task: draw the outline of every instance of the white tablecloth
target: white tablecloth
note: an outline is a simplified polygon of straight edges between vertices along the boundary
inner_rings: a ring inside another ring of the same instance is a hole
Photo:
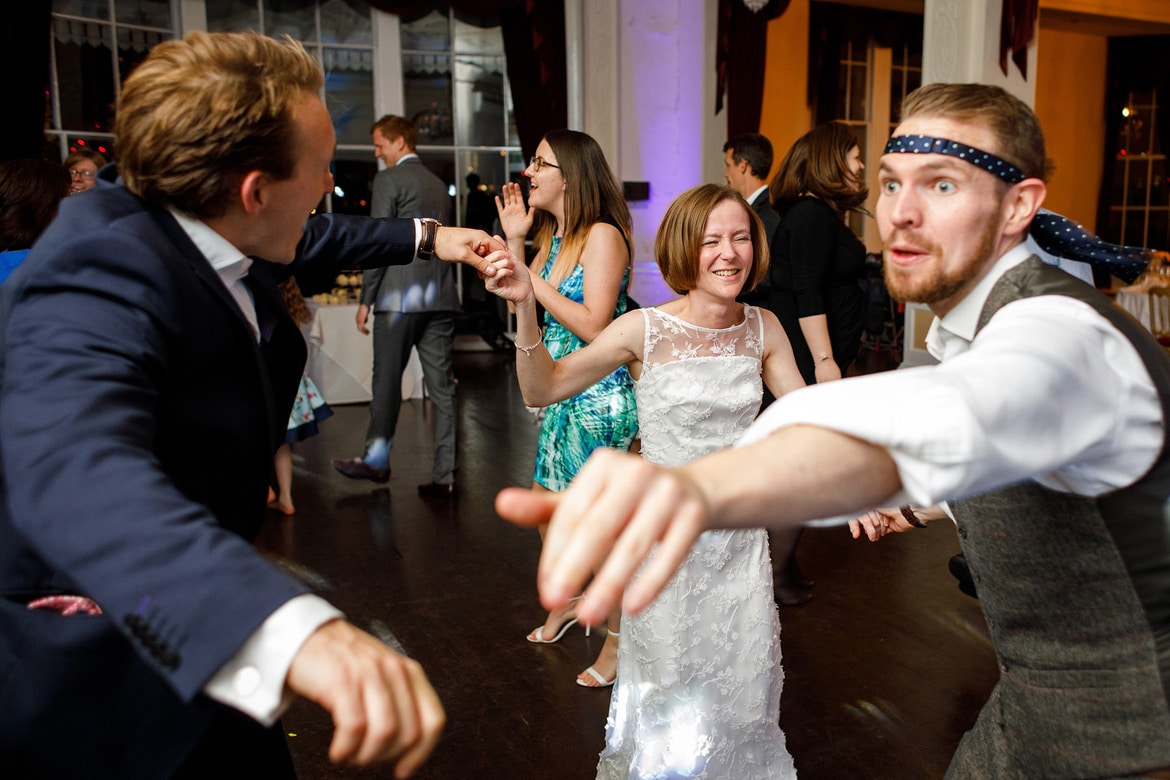
[[[1115,303],[1127,311],[1142,323],[1148,331],[1151,327],[1149,301],[1149,291],[1132,291],[1123,289],[1116,292],[1114,298]]]
[[[308,302],[314,318],[305,328],[308,350],[307,374],[317,386],[325,400],[331,404],[363,403],[370,401],[373,358],[372,337],[358,332],[355,321],[358,304],[320,305]],[[404,398],[420,398],[424,396],[421,366],[414,351],[403,375],[402,388]]]

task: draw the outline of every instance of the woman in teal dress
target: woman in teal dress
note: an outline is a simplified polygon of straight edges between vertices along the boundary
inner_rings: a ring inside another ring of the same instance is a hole
[[[630,308],[627,295],[632,259],[630,244],[631,222],[628,209],[598,143],[585,133],[560,129],[545,135],[524,175],[530,178],[527,209],[518,183],[506,184],[497,200],[500,222],[512,253],[523,258],[525,239],[534,226],[537,253],[531,265],[535,297],[545,311],[543,343],[556,359],[592,341],[614,318]],[[544,409],[534,475],[534,489],[564,490],[592,451],[600,447],[629,448],[637,432],[633,382],[623,366],[581,394]],[[610,619],[609,632],[597,661],[578,676],[577,683],[588,688],[612,685],[616,672],[618,616]],[[574,607],[549,614],[544,624],[527,635],[530,642],[541,643],[557,642],[576,621]],[[522,352],[537,345],[516,345]]]

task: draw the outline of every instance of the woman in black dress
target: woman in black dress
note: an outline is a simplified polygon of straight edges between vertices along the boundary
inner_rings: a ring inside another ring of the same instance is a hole
[[[778,317],[792,345],[798,367],[807,385],[842,378],[858,354],[866,310],[866,298],[860,283],[865,271],[866,248],[845,222],[851,211],[863,212],[867,195],[858,141],[850,127],[836,122],[820,125],[801,137],[787,153],[770,185],[771,203],[782,219],[771,243],[770,298],[769,307]],[[794,553],[800,530],[771,534],[777,601],[793,607],[809,600],[811,582],[802,577],[795,563]]]

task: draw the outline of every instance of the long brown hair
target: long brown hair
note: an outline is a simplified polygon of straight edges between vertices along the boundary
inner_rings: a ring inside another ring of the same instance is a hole
[[[863,181],[855,179],[848,167],[847,156],[850,150],[860,145],[852,129],[842,123],[830,122],[816,127],[796,141],[785,156],[769,187],[772,202],[777,211],[783,213],[786,207],[804,194],[814,195],[830,205],[838,214],[843,215],[849,211],[862,211],[869,192]]]
[[[600,147],[592,137],[582,132],[563,129],[550,132],[544,138],[554,153],[565,181],[563,238],[550,275],[550,283],[556,286],[568,276],[578,261],[586,243],[590,229],[606,214],[615,221],[629,250],[631,264],[633,259],[631,240],[632,224],[628,207]],[[538,268],[546,260],[557,228],[556,219],[548,212],[538,209],[535,218]]]
[[[70,176],[63,166],[47,160],[17,159],[0,163],[0,250],[6,251],[30,248],[34,242],[55,217],[61,200],[69,194]]]

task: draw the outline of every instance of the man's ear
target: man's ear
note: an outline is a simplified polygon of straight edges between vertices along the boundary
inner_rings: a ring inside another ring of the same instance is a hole
[[[270,181],[262,171],[254,170],[249,172],[241,179],[239,190],[240,202],[245,212],[250,216],[254,216],[267,204],[268,190],[267,185]]]
[[[1022,235],[1026,232],[1046,197],[1046,184],[1039,178],[1028,178],[1012,186],[1005,204],[1005,212],[1004,233],[1010,235]]]

